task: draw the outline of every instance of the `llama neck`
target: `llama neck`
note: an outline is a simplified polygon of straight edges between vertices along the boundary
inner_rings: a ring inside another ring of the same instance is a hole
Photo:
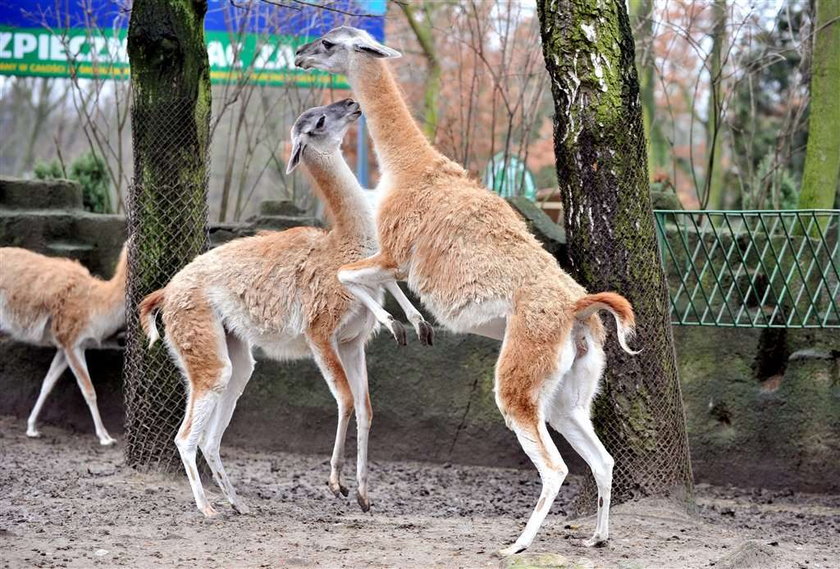
[[[126,293],[126,286],[128,274],[127,257],[127,243],[122,249],[116,266],[112,278],[106,281],[96,280],[93,288],[97,304],[93,309],[99,314],[110,315],[116,312],[125,305]]]
[[[348,80],[366,116],[381,170],[392,175],[397,175],[413,169],[438,155],[418,126],[406,105],[404,97],[391,71],[384,60],[363,57],[356,60],[348,73]]]
[[[375,223],[370,207],[356,178],[341,154],[336,151],[325,155],[310,149],[304,153],[304,161],[314,182],[314,187],[326,209],[328,217],[333,221],[333,231],[363,241],[376,239]]]

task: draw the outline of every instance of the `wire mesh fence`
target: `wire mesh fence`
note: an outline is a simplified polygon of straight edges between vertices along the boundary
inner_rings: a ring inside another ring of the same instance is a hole
[[[799,210],[793,211],[655,211],[662,257],[669,283],[672,324],[734,327],[795,328],[840,328],[840,238],[840,210]]]
[[[207,223],[207,133],[210,127],[197,115],[195,99],[176,99],[148,109],[135,104],[132,110],[133,141],[135,156],[135,177],[129,193],[128,208],[129,233],[132,237],[129,253],[129,280],[127,290],[127,337],[125,367],[125,431],[127,463],[135,468],[147,470],[169,470],[180,465],[174,439],[184,414],[185,392],[181,375],[162,341],[151,348],[140,327],[137,306],[146,295],[165,286],[174,275],[197,255],[206,250],[209,242]]]

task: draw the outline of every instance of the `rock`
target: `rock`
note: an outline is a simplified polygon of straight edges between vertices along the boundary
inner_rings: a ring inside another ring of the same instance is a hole
[[[63,179],[55,180],[28,180],[6,177],[0,177],[0,208],[22,210],[64,209],[69,210],[81,210],[83,206],[82,193],[82,188],[77,182]]]
[[[672,191],[651,191],[652,206],[654,210],[682,210],[683,208],[676,194]]]
[[[289,201],[281,200],[265,200],[260,203],[259,216],[292,216],[301,217],[305,215],[305,211],[299,208]]]
[[[523,197],[508,198],[510,204],[525,220],[529,229],[537,238],[546,250],[550,252],[561,264],[566,262],[566,237],[564,229],[550,218],[531,201]]]
[[[716,569],[749,569],[756,568],[768,569],[775,566],[773,563],[777,556],[774,550],[769,546],[754,540],[749,540],[740,545],[734,550],[716,562],[715,565]]]

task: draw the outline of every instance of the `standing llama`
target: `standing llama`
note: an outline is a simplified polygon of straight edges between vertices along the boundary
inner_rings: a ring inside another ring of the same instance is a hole
[[[107,282],[92,276],[87,269],[74,260],[48,257],[21,248],[0,248],[0,331],[19,341],[41,346],[55,346],[57,350],[28,420],[26,435],[38,438],[37,421],[44,402],[59,378],[69,365],[89,408],[100,444],[107,446],[115,443],[103,425],[98,408],[96,392],[88,372],[85,356],[86,348],[100,343],[125,325],[125,289],[127,272],[126,247],[123,246],[113,277]]]
[[[338,278],[383,321],[387,321],[367,291],[376,286],[396,287],[395,280],[406,280],[441,324],[453,331],[479,334],[503,341],[494,383],[496,402],[506,422],[538,470],[543,484],[540,498],[523,532],[513,545],[500,551],[505,556],[525,550],[532,542],[569,471],[546,430],[546,421],[564,436],[590,466],[599,490],[596,530],[587,546],[607,541],[613,460],[596,435],[591,422],[591,406],[606,361],[602,347],[606,334],[597,312],[605,309],[614,315],[620,346],[632,354],[625,341],[634,330],[634,314],[628,301],[612,291],[590,295],[564,271],[528,231],[524,222],[504,200],[477,183],[460,166],[443,156],[429,143],[413,119],[385,59],[399,57],[399,53],[373,40],[367,32],[342,26],[297,49],[296,65],[345,74],[367,117],[382,173],[383,196],[376,216],[380,251],[371,257],[343,266]]]
[[[209,517],[217,513],[205,496],[196,467],[196,450],[199,446],[223,494],[238,513],[247,511],[226,475],[219,455],[220,441],[253,370],[252,345],[260,346],[269,356],[281,360],[313,356],[338,404],[338,423],[328,486],[336,496],[349,493],[341,481],[345,439],[351,413],[355,410],[357,429],[357,500],[363,511],[369,510],[367,459],[368,438],[372,414],[369,396],[364,347],[377,324],[371,313],[348,293],[337,277],[340,266],[364,258],[377,250],[375,224],[365,196],[339,149],[347,128],[361,115],[359,104],[349,99],[303,112],[292,128],[293,150],[286,172],[291,172],[301,162],[305,164],[333,222],[330,232],[307,226],[235,240],[199,256],[176,275],[166,287],[147,296],[140,305],[141,322],[151,344],[158,338],[154,314],[158,309],[162,312],[168,347],[186,377],[188,396],[185,418],[175,439],[199,510]],[[372,286],[366,291],[381,300],[381,286]]]

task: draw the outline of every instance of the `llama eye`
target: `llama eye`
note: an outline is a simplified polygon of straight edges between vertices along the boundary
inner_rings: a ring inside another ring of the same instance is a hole
[[[324,39],[322,42],[323,47],[328,50],[333,48],[335,45],[334,43]]]

